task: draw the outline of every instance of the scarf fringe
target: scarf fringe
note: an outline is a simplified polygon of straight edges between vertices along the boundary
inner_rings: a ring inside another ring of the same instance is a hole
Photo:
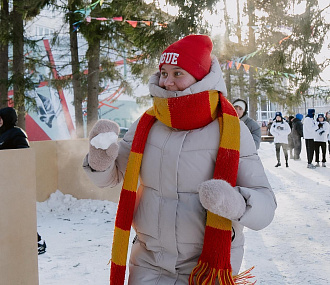
[[[254,268],[254,266],[249,269],[245,270],[247,271],[242,272],[234,277],[235,284],[240,285],[252,285],[256,284],[257,281],[251,282],[253,281],[249,280],[256,277],[252,275],[251,272]]]
[[[220,285],[255,285],[256,281],[253,282],[249,280],[255,277],[251,273],[254,267],[253,267],[233,277],[230,269],[223,269],[209,268],[209,264],[199,261],[197,265],[193,270],[189,278],[189,285],[214,285],[217,278]],[[197,279],[195,284],[194,279]]]

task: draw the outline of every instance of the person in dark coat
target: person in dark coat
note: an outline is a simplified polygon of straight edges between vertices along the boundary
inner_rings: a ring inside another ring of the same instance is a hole
[[[271,127],[273,123],[273,119],[271,118],[270,118],[268,123],[267,126],[267,134],[268,136],[272,136],[270,132]]]
[[[15,109],[8,107],[0,109],[0,150],[9,149],[25,148],[29,148],[29,144],[26,133],[20,128],[16,126],[17,120],[17,115]]]
[[[290,157],[290,159],[293,159],[294,157],[293,151],[294,149],[294,144],[292,136],[292,121],[294,118],[295,117],[291,115],[288,117],[288,121],[287,121],[290,127],[291,131],[291,132],[288,136],[288,146]]]
[[[303,136],[303,125],[301,121],[303,119],[303,115],[299,113],[298,113],[292,121],[292,129],[291,134],[293,142],[294,148],[294,160],[301,160],[300,156],[301,150],[301,139]]]
[[[27,135],[24,130],[16,126],[18,117],[15,109],[11,107],[7,107],[0,109],[0,150],[15,149],[28,148],[30,147]],[[38,254],[44,253],[46,249],[46,244],[44,240],[43,241],[41,237],[37,232],[38,248]]]

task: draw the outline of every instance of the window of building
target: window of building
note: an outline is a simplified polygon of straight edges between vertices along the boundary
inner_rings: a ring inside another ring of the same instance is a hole
[[[39,26],[37,27],[36,28],[36,35],[39,36],[43,36],[52,35],[54,33],[54,29],[50,29],[46,27],[43,27]]]

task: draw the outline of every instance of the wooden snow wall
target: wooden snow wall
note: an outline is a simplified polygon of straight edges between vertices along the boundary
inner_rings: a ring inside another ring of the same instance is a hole
[[[32,149],[22,149],[18,150],[0,150],[0,196],[1,194],[0,204],[0,284],[17,285],[21,284],[28,285],[38,285],[38,266],[37,243],[36,206],[36,174],[35,151]]]
[[[88,139],[77,139],[73,140],[42,141],[30,142],[31,148],[35,150],[36,158],[36,169],[37,201],[40,202],[47,200],[51,194],[58,189],[65,194],[69,194],[79,199],[85,199],[108,200],[117,203],[119,200],[121,185],[113,188],[108,187],[104,188],[99,188],[92,183],[87,176],[82,167],[83,160],[88,151]]]

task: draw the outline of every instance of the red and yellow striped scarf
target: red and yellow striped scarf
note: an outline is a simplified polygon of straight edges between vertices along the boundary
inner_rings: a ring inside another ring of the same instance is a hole
[[[129,157],[117,212],[112,251],[110,285],[124,285],[126,263],[130,231],[133,217],[139,173],[142,161],[143,154],[149,131],[157,119],[170,127],[185,130],[195,129],[205,126],[218,117],[220,129],[220,141],[213,178],[225,180],[235,187],[239,160],[240,136],[239,120],[234,108],[224,96],[213,90],[180,97],[166,98],[154,97],[154,106],[145,112],[138,123]],[[216,284],[216,279],[220,285],[251,284],[246,280],[251,277],[246,274],[233,277],[230,261],[231,239],[231,232],[232,228],[231,221],[207,211],[207,218],[204,239],[203,249],[197,265],[193,270],[189,279],[189,284]]]

